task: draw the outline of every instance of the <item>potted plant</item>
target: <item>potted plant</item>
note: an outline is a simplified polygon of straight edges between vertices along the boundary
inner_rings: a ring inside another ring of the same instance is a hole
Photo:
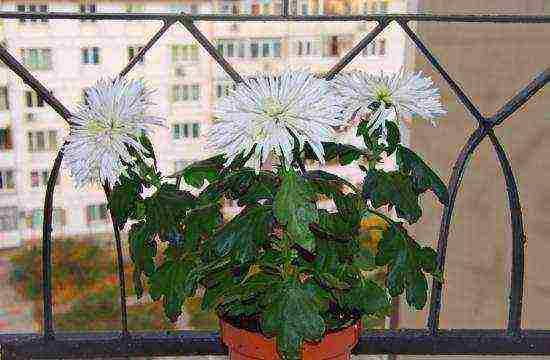
[[[371,75],[358,71],[342,75],[329,82],[318,78],[308,71],[289,71],[277,75],[265,74],[248,79],[217,104],[214,114],[216,119],[208,135],[209,150],[218,153],[213,157],[199,161],[170,177],[161,175],[148,133],[152,124],[160,124],[159,119],[147,116],[150,94],[143,82],[132,82],[122,79],[101,83],[91,100],[81,108],[71,132],[91,156],[84,158],[68,149],[72,173],[84,184],[91,182],[108,183],[114,187],[109,199],[109,206],[119,228],[129,227],[130,254],[134,264],[134,285],[139,296],[143,291],[142,281],[147,280],[150,297],[163,302],[165,313],[174,322],[181,314],[184,301],[202,292],[202,308],[215,309],[220,319],[222,340],[229,346],[231,359],[348,359],[361,331],[361,319],[366,316],[385,316],[391,312],[390,298],[405,293],[407,302],[416,309],[422,309],[427,299],[427,273],[441,281],[434,250],[417,242],[407,231],[407,226],[418,222],[422,213],[418,198],[430,189],[444,205],[447,200],[447,188],[433,170],[416,154],[400,142],[399,122],[402,115],[415,115],[432,120],[444,114],[437,91],[427,77],[404,73]],[[361,187],[320,167],[327,161],[336,161],[342,166],[358,166],[365,174]],[[357,122],[357,135],[364,140],[364,147],[338,143],[333,130],[351,121]],[[227,200],[236,201],[241,211],[228,222],[223,221],[223,202]],[[396,169],[386,171],[379,166],[386,157],[395,157]],[[333,207],[319,208],[317,200],[322,197],[332,201]],[[174,177],[184,179],[188,190],[183,190]],[[164,248],[161,260],[157,261],[157,251],[162,243]],[[374,275],[377,270],[385,272],[384,282]],[[88,142],[94,135],[104,142]]]

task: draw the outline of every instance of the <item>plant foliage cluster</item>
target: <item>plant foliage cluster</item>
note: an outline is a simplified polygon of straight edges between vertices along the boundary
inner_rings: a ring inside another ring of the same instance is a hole
[[[404,293],[409,306],[420,310],[427,301],[427,274],[441,280],[436,261],[436,251],[420,244],[408,233],[405,222],[393,220],[381,210],[393,210],[411,226],[421,218],[420,196],[430,190],[443,205],[447,202],[447,191],[443,182],[417,154],[401,144],[398,126],[389,121],[386,141],[382,142],[380,129],[369,135],[368,121],[364,120],[358,127],[357,135],[364,138],[366,149],[335,143],[324,143],[325,160],[338,162],[343,166],[358,162],[365,175],[362,189],[334,174],[318,169],[308,170],[304,164],[314,162],[315,158],[311,149],[296,146],[293,166],[257,171],[246,166],[246,153],[224,168],[225,157],[220,155],[192,164],[176,175],[197,191],[192,192],[180,189],[170,177],[163,177],[157,167],[152,146],[144,136],[140,141],[150,152],[146,158],[137,157],[136,166],[128,167],[125,175],[113,192],[109,202],[120,228],[129,227],[130,254],[134,265],[133,277],[136,293],[141,296],[146,282],[151,297],[162,302],[166,316],[174,322],[181,314],[184,301],[203,290],[202,309],[214,309],[219,316],[238,325],[257,330],[269,337],[275,337],[279,354],[286,359],[299,359],[303,341],[319,341],[327,331],[343,328],[365,316],[387,316],[391,309],[391,298]],[[223,222],[222,205],[227,200],[235,201],[242,210],[228,222]],[[378,166],[386,155],[397,159],[397,170],[385,171]],[[333,200],[335,211],[323,210],[317,205],[320,198]],[[381,268],[387,274],[382,282],[369,274]],[[374,219],[378,226],[364,227],[365,219]],[[144,188],[155,190],[151,196],[142,196]],[[156,260],[160,247],[164,248],[160,262]]]

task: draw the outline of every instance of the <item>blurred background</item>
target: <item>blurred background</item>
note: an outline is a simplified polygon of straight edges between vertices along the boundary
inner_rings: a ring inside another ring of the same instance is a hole
[[[44,193],[51,165],[68,129],[64,121],[10,70],[0,63],[0,333],[40,331],[42,315],[41,270],[41,245]],[[511,261],[511,230],[504,179],[491,144],[486,139],[471,158],[457,200],[449,239],[441,320],[441,328],[505,328]],[[55,328],[66,331],[111,330],[120,328],[117,279],[112,228],[102,189],[76,190],[64,166],[55,192],[53,268]],[[155,21],[0,20],[0,42],[70,109],[83,99],[83,91],[103,75],[115,76],[163,25]],[[231,80],[180,24],[174,24],[133,69],[129,77],[143,77],[155,91],[156,114],[167,119],[167,128],[158,130],[152,138],[163,173],[170,175],[196,160],[206,158],[205,136],[212,119],[212,105],[234,85]],[[456,24],[423,22],[410,25],[485,115],[491,115],[550,63],[550,24]],[[516,176],[523,207],[527,241],[523,327],[550,329],[550,284],[548,263],[550,220],[550,160],[550,90],[547,86],[495,131],[507,152]],[[206,22],[196,24],[243,77],[261,71],[306,67],[323,74],[376,26],[373,22],[278,23]],[[361,69],[370,72],[395,71],[402,67],[429,75],[441,90],[443,102],[449,112],[435,128],[420,119],[405,119],[403,140],[426,159],[447,183],[458,153],[477,124],[445,83],[396,23],[391,24],[344,70]],[[290,15],[309,15],[409,13],[550,14],[550,0],[290,0]],[[1,11],[47,12],[122,12],[274,15],[282,12],[282,1],[258,0],[110,1],[0,1]],[[175,325],[165,319],[160,303],[152,303],[147,296],[137,301],[131,280],[127,281],[130,328],[134,330],[157,329],[218,329],[214,315],[200,310],[200,299],[189,301],[185,314]],[[430,194],[423,199],[424,217],[412,230],[421,244],[436,246],[442,208]],[[378,326],[421,328],[426,325],[426,311],[415,311],[400,301],[392,320]],[[326,170],[336,172],[356,183],[361,181],[360,171],[327,163]],[[340,136],[354,142],[354,128],[341,129]],[[450,356],[397,356],[404,359],[444,359]],[[236,210],[230,202],[225,209],[229,217]],[[126,260],[127,279],[131,279],[131,262]],[[362,359],[388,358],[380,356],[357,356]],[[471,360],[477,356],[452,357]]]

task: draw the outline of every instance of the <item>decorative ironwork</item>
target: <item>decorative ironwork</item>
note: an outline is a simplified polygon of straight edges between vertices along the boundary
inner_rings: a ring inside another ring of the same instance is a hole
[[[418,36],[407,24],[411,21],[478,23],[550,23],[550,16],[494,15],[447,15],[401,14],[349,16],[301,16],[289,15],[289,0],[284,0],[282,16],[160,14],[96,13],[36,13],[0,12],[0,19],[61,19],[143,21],[163,21],[162,27],[119,74],[126,75],[175,22],[181,23],[234,81],[241,82],[242,78],[195,25],[195,21],[263,22],[276,21],[306,22],[355,21],[375,21],[378,25],[325,74],[327,79],[331,79],[341,71],[392,22],[397,22],[435,69],[445,80],[478,124],[461,151],[455,163],[449,185],[450,200],[443,213],[438,242],[438,266],[443,272],[450,225],[455,202],[468,159],[476,150],[479,144],[488,136],[496,153],[505,178],[509,202],[513,241],[511,280],[508,323],[505,330],[482,329],[440,330],[439,325],[442,284],[433,282],[427,329],[375,330],[365,332],[353,353],[360,354],[515,354],[550,355],[550,331],[521,329],[522,303],[524,275],[524,250],[525,238],[520,200],[515,178],[507,156],[492,128],[500,125],[550,81],[550,67],[542,72],[492,116],[484,117],[461,88],[451,77]],[[0,334],[1,355],[6,359],[23,358],[85,358],[100,357],[227,354],[216,333],[199,331],[151,332],[128,332],[125,287],[119,227],[112,216],[117,250],[117,262],[121,295],[121,332],[55,334],[53,324],[51,239],[54,189],[63,157],[63,145],[55,160],[47,186],[44,207],[43,242],[43,297],[44,307],[43,334]],[[0,60],[38,94],[64,119],[70,124],[71,112],[2,46],[0,46]],[[111,190],[105,185],[105,193],[108,198]]]

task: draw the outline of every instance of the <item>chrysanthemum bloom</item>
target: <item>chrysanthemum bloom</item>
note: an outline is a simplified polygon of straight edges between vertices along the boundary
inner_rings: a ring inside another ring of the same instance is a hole
[[[248,155],[256,145],[251,160],[258,171],[271,153],[277,155],[281,163],[288,167],[293,161],[294,136],[302,149],[306,141],[310,145],[320,162],[324,164],[324,154],[322,142],[333,140],[333,127],[342,124],[338,119],[341,111],[341,101],[336,97],[330,95],[328,83],[307,71],[293,71],[287,70],[279,75],[271,74],[260,74],[240,84],[217,104],[214,111],[216,119],[209,133],[208,145],[213,151],[227,154],[227,166],[240,154]]]
[[[355,116],[362,117],[370,113],[370,134],[381,126],[384,133],[386,128],[386,121],[398,120],[402,116],[409,116],[416,115],[431,121],[435,127],[435,118],[446,114],[440,101],[439,90],[433,86],[432,80],[428,77],[422,77],[421,72],[415,73],[405,73],[403,68],[397,72],[388,74],[382,71],[376,75],[357,70],[351,72],[338,75],[330,84],[335,95],[340,97],[344,103],[345,109],[343,116],[348,121]]]
[[[153,91],[147,89],[142,80],[129,80],[120,77],[113,79],[102,79],[86,91],[86,102],[79,104],[77,111],[70,119],[72,123],[64,152],[64,159],[78,188],[88,184],[102,184],[106,182],[112,186],[116,184],[125,167],[124,163],[133,163],[134,160],[127,147],[132,148],[140,154],[146,153],[146,149],[140,144],[138,139],[142,132],[149,135],[152,125],[163,125],[163,118],[147,115],[147,110],[150,105],[154,105],[149,98]]]

